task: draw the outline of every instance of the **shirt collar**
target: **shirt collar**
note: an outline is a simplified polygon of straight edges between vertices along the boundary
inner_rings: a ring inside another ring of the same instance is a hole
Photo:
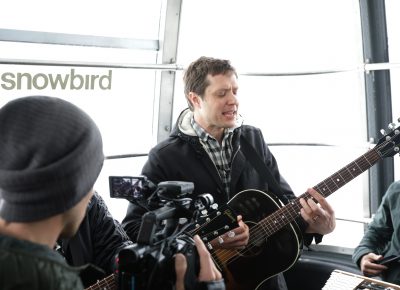
[[[190,121],[193,128],[196,134],[199,138],[201,141],[206,142],[211,138],[214,140],[216,139],[208,133],[194,120],[194,116],[193,115]],[[226,128],[224,129],[223,140],[227,136],[233,133],[233,132],[235,128]]]

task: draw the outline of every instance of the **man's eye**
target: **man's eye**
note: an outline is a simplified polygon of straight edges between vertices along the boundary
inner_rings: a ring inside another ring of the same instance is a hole
[[[226,92],[224,91],[222,91],[218,93],[218,96],[225,96],[226,94]]]

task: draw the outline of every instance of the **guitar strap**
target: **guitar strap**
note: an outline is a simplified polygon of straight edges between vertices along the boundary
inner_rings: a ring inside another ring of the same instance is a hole
[[[276,180],[273,176],[269,168],[265,164],[262,159],[251,144],[249,143],[243,135],[241,135],[241,143],[242,151],[245,156],[256,170],[260,176],[266,180],[271,190],[275,195],[279,196],[283,199],[286,199],[282,191],[280,186]]]
[[[290,202],[283,193],[278,183],[274,177],[269,169],[262,160],[261,158],[252,145],[241,135],[242,152],[247,158],[262,178],[264,177],[272,191],[276,195],[282,197],[280,198],[287,201],[285,202]],[[314,237],[316,244],[322,241],[322,235],[318,234],[305,234],[301,240],[301,244],[300,248],[304,247],[303,246],[303,238],[304,242],[307,246],[310,245]]]

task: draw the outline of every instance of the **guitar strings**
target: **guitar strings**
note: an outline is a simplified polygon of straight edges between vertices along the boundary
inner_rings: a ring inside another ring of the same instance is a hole
[[[287,208],[295,207],[298,211],[301,207],[298,199],[303,198],[307,196],[311,196],[307,193],[304,194],[288,204],[287,207],[282,208],[269,216],[250,229],[250,238],[248,246],[243,250],[230,252],[226,251],[220,251],[223,249],[216,249],[217,252],[220,252],[220,255],[217,255],[221,262],[226,263],[229,259],[229,263],[230,263],[241,257],[239,256],[233,256],[235,252],[239,252],[242,256],[253,252],[252,249],[257,249],[257,245],[261,243],[268,237],[275,233],[275,232],[283,227],[277,226],[280,224],[280,220],[276,218],[280,213],[284,211],[288,211]],[[291,223],[286,219],[284,221],[284,225]],[[273,230],[268,232],[268,225]],[[286,217],[288,215],[282,214],[282,217]],[[299,214],[296,214],[295,217],[299,217]],[[331,185],[335,182],[330,181]],[[265,231],[268,235],[263,234]],[[365,163],[365,160],[360,162]],[[268,221],[272,219],[274,221]]]
[[[89,288],[85,288],[85,290],[94,290],[98,289],[105,290],[111,289],[109,290],[115,290],[116,288],[116,281],[115,276],[116,275],[112,274],[107,277],[97,282],[93,285],[88,287]]]
[[[224,264],[230,263],[240,258],[238,254],[245,255],[252,252],[251,250],[257,247],[258,244],[262,243],[265,239],[283,227],[277,227],[276,225],[280,219],[275,219],[273,218],[286,210],[289,214],[291,219],[297,218],[300,214],[300,210],[301,206],[299,202],[300,198],[312,198],[307,192],[290,202],[287,206],[280,209],[258,223],[249,229],[250,236],[248,245],[245,249],[241,250],[215,249],[214,252],[220,262]],[[330,188],[330,185],[334,185],[338,188],[345,184],[345,183],[340,186],[337,185],[332,178],[335,174],[338,175],[344,179],[349,178],[349,181],[357,176],[376,163],[381,158],[377,150],[384,147],[387,143],[391,142],[393,137],[388,140],[385,140],[382,144],[378,145],[348,165],[355,164],[361,170],[360,173],[354,176],[348,168],[349,166],[343,168],[313,188],[319,188],[323,185],[325,185],[324,190]],[[297,213],[293,217],[290,214],[289,208],[295,208]],[[366,159],[367,155],[373,155],[372,164]],[[284,219],[284,225],[290,224],[290,219]],[[274,229],[271,233],[267,230],[269,226]],[[328,193],[325,197],[336,190],[333,190]],[[286,214],[282,214],[282,218],[286,218]],[[262,232],[265,232],[270,235],[267,236]],[[273,219],[273,221],[268,221],[269,219]],[[365,167],[365,170],[361,169]],[[263,226],[265,224],[265,229]],[[353,171],[354,173],[354,166]]]
[[[201,224],[197,227],[190,231],[189,232],[190,235],[193,236],[202,230],[210,224],[214,222],[216,221],[214,220],[221,218],[221,217],[223,214],[222,212],[219,216],[218,214],[214,217],[210,218],[210,220],[205,222]],[[222,230],[224,232],[228,231],[231,228],[226,229],[225,226],[227,226],[225,223],[224,225],[218,228],[213,230],[212,233],[208,233],[200,237],[205,238],[207,242],[209,239],[209,237],[212,237],[216,235],[215,232],[218,233]],[[229,208],[227,207],[229,206],[225,205],[220,208],[222,209]],[[218,211],[221,212],[221,210]]]

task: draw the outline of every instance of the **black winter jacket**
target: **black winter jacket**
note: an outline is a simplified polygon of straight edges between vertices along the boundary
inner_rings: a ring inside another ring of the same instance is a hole
[[[296,198],[290,187],[280,173],[275,159],[264,140],[261,130],[252,126],[244,125],[235,128],[232,143],[233,150],[232,155],[230,197],[225,193],[217,170],[212,161],[207,154],[190,124],[191,112],[187,109],[181,113],[174,129],[169,138],[161,142],[150,151],[148,159],[142,170],[142,174],[146,176],[156,184],[162,181],[186,181],[194,183],[194,195],[206,193],[211,193],[216,203],[220,205],[226,204],[235,194],[246,189],[255,189],[269,191],[270,187],[264,177],[259,175],[243,153],[241,145],[241,135],[251,144],[267,166],[281,188],[281,194],[276,196],[285,204],[290,200]],[[138,234],[142,217],[146,210],[130,202],[128,207],[127,214],[122,223],[123,227],[131,238],[135,240]],[[268,289],[285,289],[286,285],[281,274],[270,279],[269,284],[265,285]],[[306,244],[310,244],[314,236],[310,234],[304,234],[307,224],[300,216],[296,221],[302,233]],[[321,235],[315,235],[317,241],[321,241]]]
[[[114,270],[114,265],[115,257],[119,250],[126,246],[133,244],[130,240],[118,221],[113,218],[104,201],[98,193],[95,193],[89,203],[85,217],[81,224],[77,233],[73,238],[60,240],[61,252],[64,256],[69,264],[75,266],[79,266],[90,263],[102,269],[107,274],[111,274]],[[91,278],[82,276],[85,286],[90,282]]]
[[[240,139],[242,135],[252,145],[268,167],[281,188],[282,195],[277,196],[285,205],[290,200],[295,198],[293,191],[280,173],[275,159],[264,140],[261,130],[251,126],[243,125],[235,129],[232,142],[233,148],[232,158],[230,196],[225,193],[217,170],[199,141],[197,136],[188,124],[189,113],[185,109],[181,114],[175,127],[169,138],[161,142],[150,151],[148,159],[142,170],[142,174],[146,176],[156,184],[162,181],[172,180],[194,182],[194,194],[212,193],[216,203],[220,205],[224,204],[236,194],[245,189],[256,189],[266,191],[270,189],[265,178],[259,175],[255,169],[246,158],[241,149]],[[125,230],[134,241],[137,237],[142,217],[146,210],[130,202],[128,207],[127,214],[122,223]],[[300,217],[297,221],[303,233],[308,224]],[[313,236],[308,234],[305,238],[306,245],[311,243]],[[316,235],[316,239],[320,242],[320,235]]]

